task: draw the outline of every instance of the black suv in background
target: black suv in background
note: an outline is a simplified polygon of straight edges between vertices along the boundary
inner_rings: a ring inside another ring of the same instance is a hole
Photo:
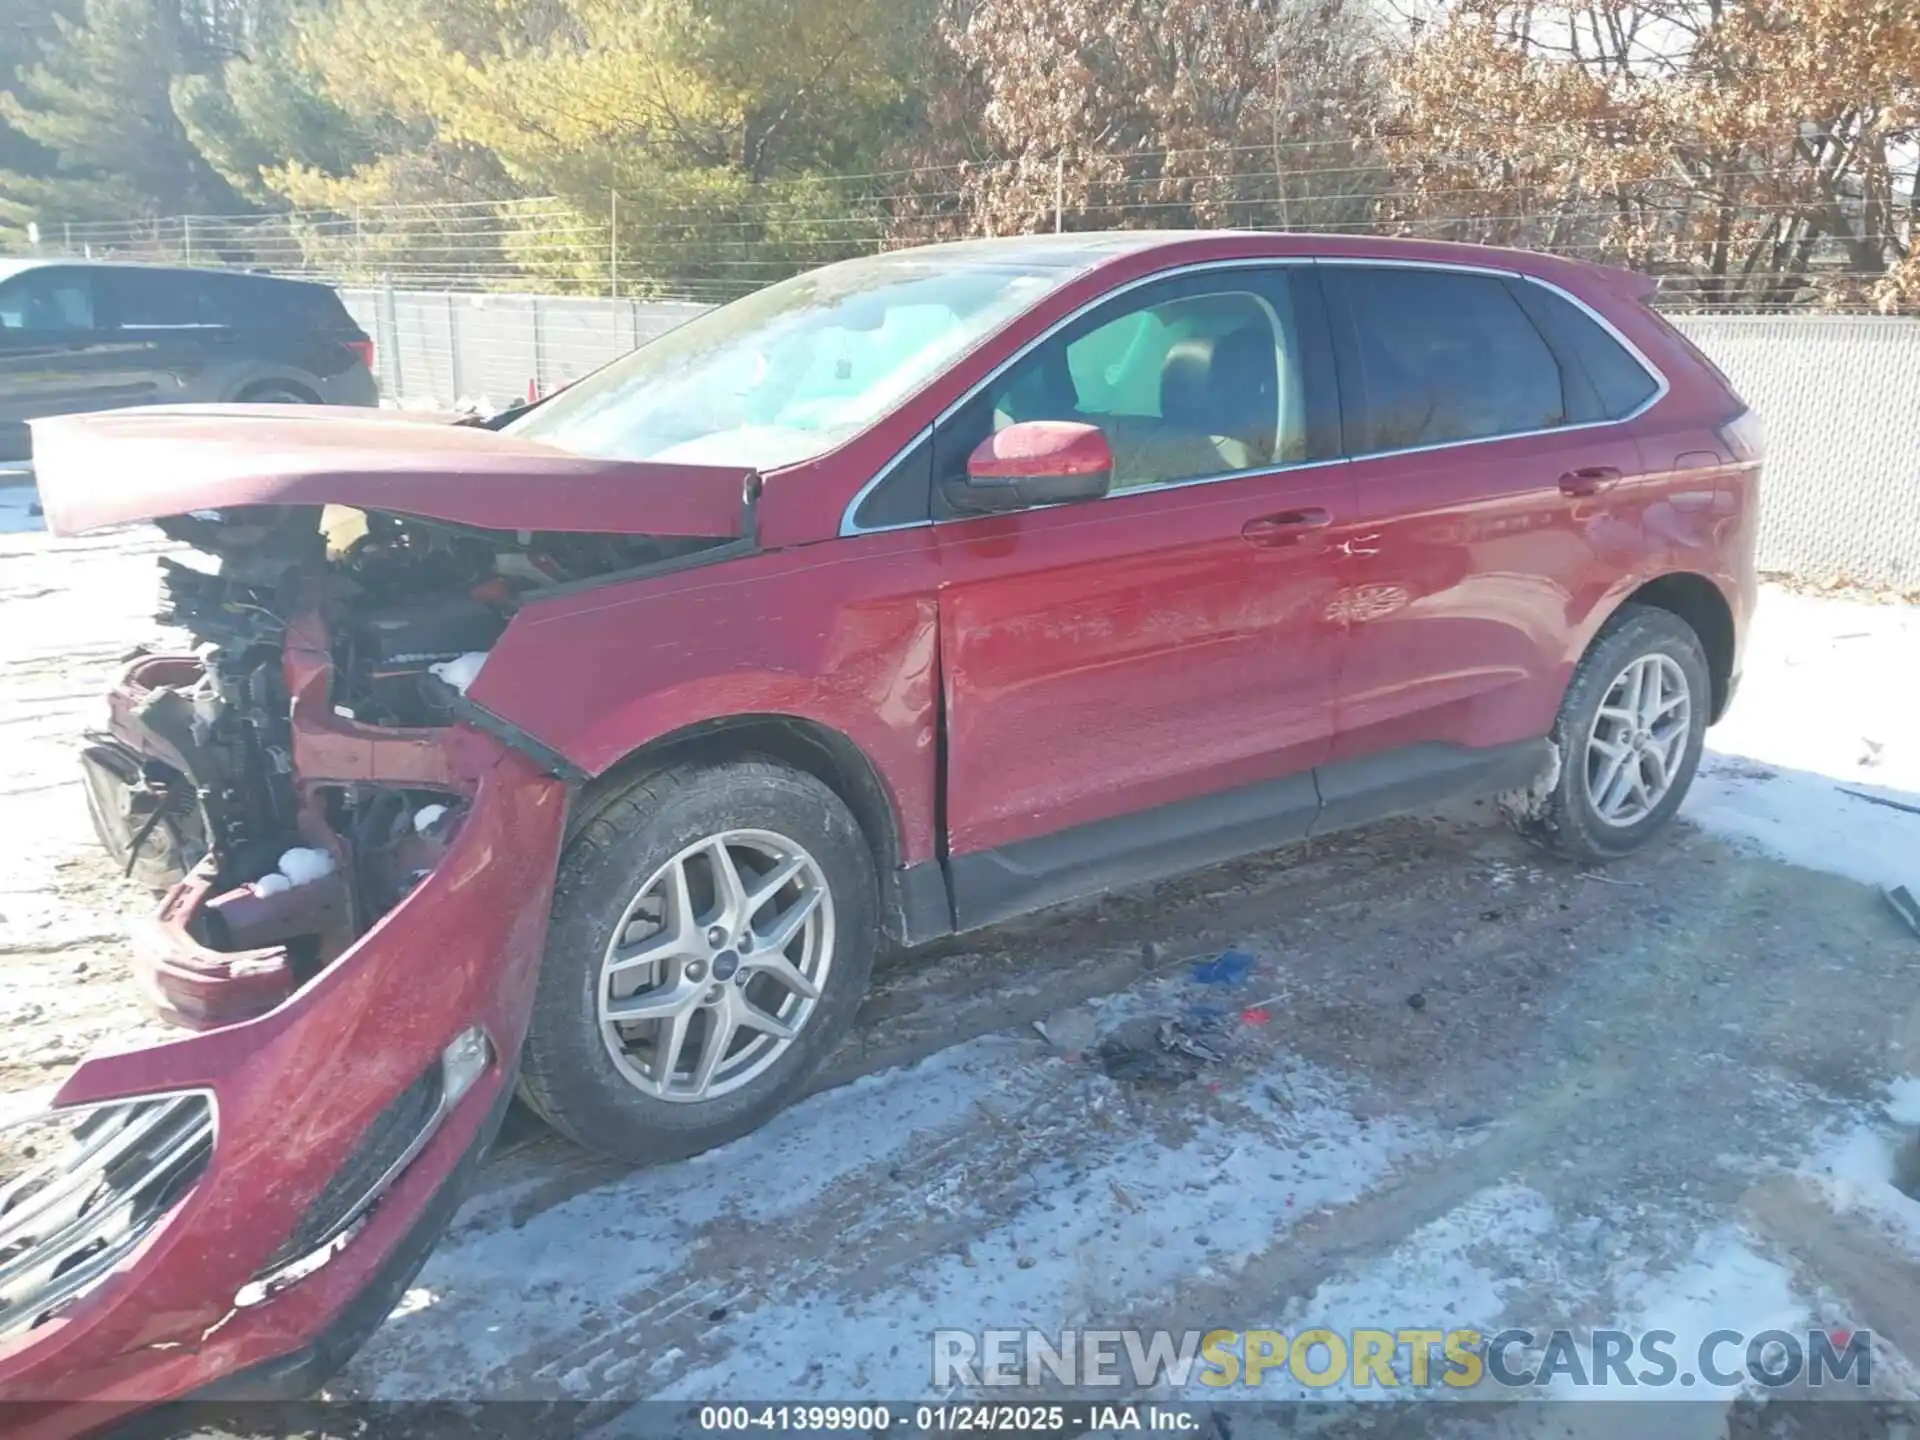
[[[48,415],[137,405],[228,401],[375,405],[379,391],[372,373],[373,342],[326,285],[242,272],[66,260],[0,260],[0,462],[29,458],[28,420]]]

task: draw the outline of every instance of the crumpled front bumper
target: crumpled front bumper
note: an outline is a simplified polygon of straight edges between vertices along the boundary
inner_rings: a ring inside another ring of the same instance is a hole
[[[566,786],[520,753],[472,731],[461,738],[478,774],[468,817],[440,865],[319,975],[263,1016],[142,1049],[91,1057],[72,1073],[53,1101],[60,1108],[160,1094],[211,1095],[215,1137],[203,1172],[108,1277],[31,1329],[0,1338],[0,1401],[11,1435],[62,1436],[105,1423],[119,1414],[219,1384],[286,1393],[316,1383],[370,1332],[423,1260],[506,1105],[532,1000],[565,820]],[[440,1064],[448,1047],[477,1025],[490,1043],[491,1061],[388,1180],[379,1200],[318,1267],[264,1299],[235,1301],[337,1193],[374,1129]]]

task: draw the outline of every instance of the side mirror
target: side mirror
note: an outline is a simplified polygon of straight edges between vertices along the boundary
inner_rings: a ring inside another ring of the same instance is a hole
[[[964,485],[950,487],[949,497],[957,508],[977,512],[1001,512],[1104,496],[1110,488],[1114,457],[1102,431],[1091,424],[1063,421],[1030,421],[1013,424],[992,434],[970,454]]]

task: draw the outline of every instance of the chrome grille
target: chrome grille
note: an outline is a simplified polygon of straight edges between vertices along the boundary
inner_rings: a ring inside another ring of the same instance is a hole
[[[204,1170],[212,1151],[214,1119],[211,1101],[202,1094],[111,1103],[74,1112],[54,1112],[8,1132],[4,1140],[11,1153],[36,1157],[28,1168],[0,1190],[0,1336],[35,1327],[110,1275]]]

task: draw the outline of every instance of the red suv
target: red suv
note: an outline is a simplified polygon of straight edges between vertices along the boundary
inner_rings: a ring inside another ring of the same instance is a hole
[[[877,952],[1471,792],[1497,794],[1523,829],[1585,863],[1632,851],[1669,822],[1735,686],[1754,586],[1758,426],[1722,376],[1650,309],[1641,277],[1536,255],[1424,243],[1288,235],[1135,233],[990,240],[893,253],[805,274],[702,317],[552,398],[486,426],[285,409],[152,409],[35,427],[46,516],[60,534],[149,518],[198,555],[163,559],[164,613],[198,648],[134,660],[86,754],[89,801],[114,856],[167,891],[136,969],[180,1040],[82,1063],[37,1123],[71,1135],[0,1211],[0,1398],[148,1401],[184,1393],[294,1393],[322,1379],[377,1325],[429,1249],[514,1092],[578,1142],[635,1161],[687,1155],[757,1126],[795,1095],[849,1026]]]

